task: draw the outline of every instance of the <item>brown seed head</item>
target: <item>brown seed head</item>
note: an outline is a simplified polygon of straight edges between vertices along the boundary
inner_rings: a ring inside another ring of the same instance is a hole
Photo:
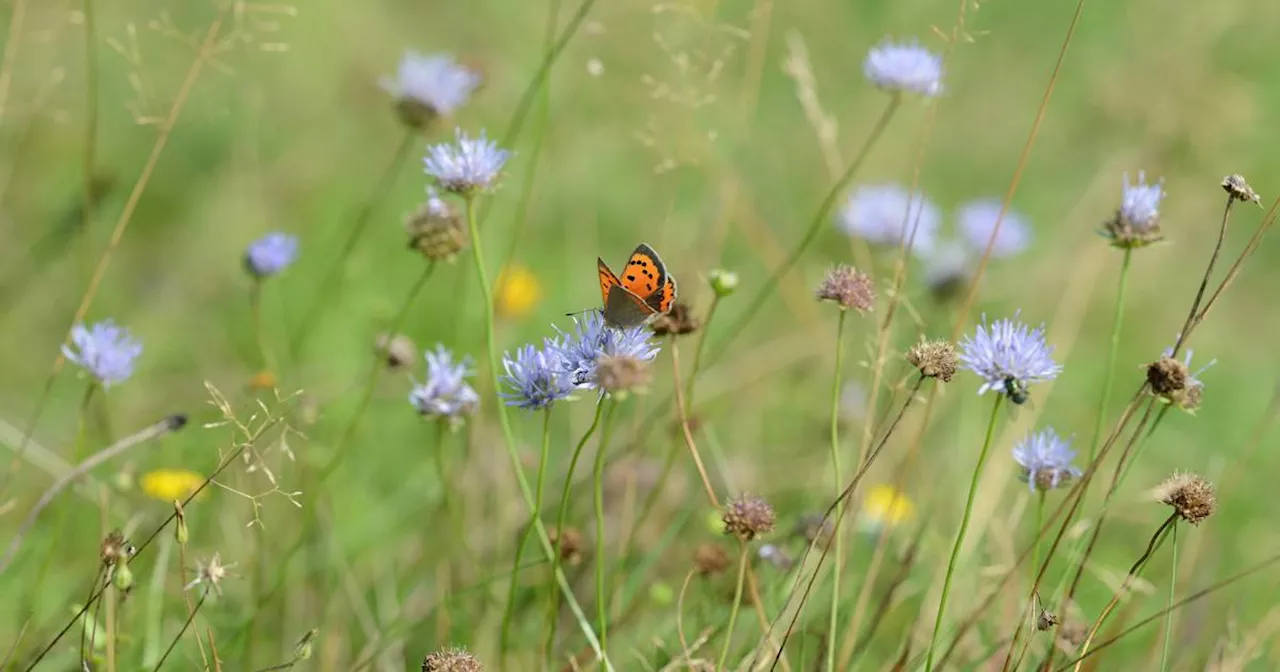
[[[1156,497],[1159,501],[1172,507],[1180,518],[1192,524],[1197,524],[1212,515],[1216,507],[1216,497],[1211,484],[1201,476],[1191,473],[1176,473],[1156,488]]]
[[[703,543],[695,549],[693,561],[696,571],[703,575],[713,575],[722,572],[730,566],[731,562],[729,555],[722,546],[712,543]]]
[[[1147,380],[1155,394],[1166,399],[1172,399],[1186,389],[1189,373],[1185,364],[1171,357],[1165,356],[1149,365],[1147,369]]]
[[[726,505],[723,514],[723,521],[726,533],[735,536],[744,541],[750,541],[761,535],[771,531],[775,523],[775,512],[765,499],[756,495],[744,494],[739,496]]]
[[[134,553],[136,549],[128,540],[120,530],[115,530],[107,535],[103,540],[100,547],[100,558],[103,565],[112,566],[122,562],[126,562]]]
[[[606,355],[598,358],[596,375],[599,386],[607,392],[615,394],[620,392],[624,392],[647,386],[652,377],[648,363],[637,358],[623,355]]]
[[[580,531],[571,527],[565,527],[563,539],[561,539],[557,528],[553,527],[548,530],[549,541],[553,548],[559,543],[559,554],[561,561],[570,566],[575,566],[581,563],[582,557],[583,540]]]
[[[653,333],[658,336],[671,335],[679,336],[695,332],[701,325],[688,305],[682,302],[676,302],[667,314],[658,316],[652,323]]]
[[[1059,623],[1058,617],[1054,614],[1046,610],[1041,610],[1037,620],[1037,630],[1042,632],[1050,629]]]
[[[375,349],[379,356],[383,358],[389,369],[396,370],[412,366],[415,362],[417,350],[415,345],[411,338],[402,334],[393,335],[384,332],[377,336],[375,342]]]
[[[1247,201],[1256,203],[1261,206],[1261,198],[1248,184],[1244,177],[1238,174],[1233,174],[1224,177],[1221,185],[1231,198],[1243,202]]]
[[[478,659],[464,649],[451,648],[435,652],[426,656],[421,667],[422,672],[483,672],[483,666]]]
[[[958,358],[953,344],[948,341],[942,340],[927,341],[922,340],[908,351],[906,356],[909,362],[917,368],[924,377],[936,378],[944,382],[950,382],[957,369]]]
[[[450,259],[465,248],[468,242],[468,237],[460,213],[446,202],[438,197],[432,197],[416,211],[405,219],[405,227],[409,237],[408,248],[417,250],[427,258],[433,260]]]
[[[864,313],[873,309],[876,296],[873,281],[869,276],[848,265],[842,265],[831,268],[816,293],[819,300],[829,300],[837,303],[844,309],[852,308]]]

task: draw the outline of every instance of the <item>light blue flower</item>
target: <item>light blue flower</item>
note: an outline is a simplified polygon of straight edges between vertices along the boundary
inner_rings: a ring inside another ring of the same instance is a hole
[[[916,40],[898,43],[888,39],[870,50],[863,64],[864,75],[876,86],[886,91],[915,93],[930,97],[941,94],[943,71],[941,57],[920,46]]]
[[[87,328],[83,325],[74,325],[71,334],[72,347],[63,344],[62,351],[66,358],[80,366],[100,383],[104,389],[127,380],[133,373],[134,361],[143,351],[142,345],[132,337],[128,330],[118,326],[111,320],[105,320]]]
[[[1032,492],[1049,490],[1058,487],[1071,478],[1078,478],[1083,474],[1080,469],[1072,465],[1076,452],[1070,448],[1070,442],[1060,438],[1052,428],[1048,428],[1038,433],[1030,433],[1013,448],[1013,458],[1022,470],[1022,477]]]
[[[510,154],[488,139],[483,131],[478,138],[470,138],[460,129],[455,129],[455,141],[436,144],[429,147],[424,161],[425,171],[443,190],[464,195],[481,190],[487,190],[493,186]]]
[[[969,203],[961,207],[958,212],[959,229],[965,240],[972,248],[980,253],[985,251],[1002,209],[1001,201],[994,199],[981,199]],[[1009,257],[1019,254],[1029,246],[1031,236],[1030,229],[1025,219],[1015,211],[1009,210],[1001,220],[1000,228],[991,249],[991,256],[995,258]]]
[[[1027,400],[1027,388],[1030,383],[1052,380],[1060,374],[1063,368],[1052,359],[1053,347],[1046,344],[1043,325],[1033,330],[1022,323],[1007,319],[999,320],[987,326],[985,314],[982,323],[977,326],[974,335],[965,337],[960,344],[960,360],[962,367],[979,375],[985,381],[977,393],[981,394],[994,389],[1018,405]]]
[[[545,409],[557,401],[569,397],[576,388],[572,374],[567,370],[555,341],[547,340],[542,349],[528,344],[517,349],[514,356],[504,355],[503,365],[506,372],[501,381],[511,390],[501,393],[508,404],[529,410]]]
[[[912,194],[897,184],[875,184],[860,187],[851,193],[837,217],[836,225],[848,235],[860,237],[875,245],[898,246],[915,228],[913,251],[923,254],[934,247],[940,220],[938,209],[921,193]]]
[[[1159,214],[1159,205],[1164,196],[1163,179],[1153,184],[1147,184],[1144,171],[1140,171],[1137,183],[1130,184],[1128,173],[1123,176],[1124,183],[1120,213],[1124,220],[1137,231],[1146,231],[1158,222]]]
[[[293,263],[298,255],[298,241],[296,237],[285,233],[273,232],[251,243],[246,252],[244,259],[245,267],[251,274],[260,279],[266,278],[277,274]]]
[[[473,375],[468,358],[455,363],[453,354],[442,345],[437,345],[434,351],[425,351],[426,369],[426,381],[415,384],[409,396],[409,401],[422,416],[433,418],[447,419],[455,422],[475,412],[479,403],[479,397],[475,390],[466,382],[466,378]]]
[[[597,310],[580,317],[574,317],[574,328],[572,333],[559,332],[559,338],[548,342],[548,348],[557,351],[565,371],[570,374],[572,383],[582,389],[594,389],[598,388],[597,373],[597,363],[602,356],[612,356],[627,357],[646,362],[655,358],[660,349],[656,343],[650,340],[651,332],[643,325],[623,330],[606,326],[602,315]]]
[[[384,77],[381,81],[382,88],[400,100],[410,100],[430,110],[437,116],[449,116],[458,108],[465,104],[482,80],[479,75],[456,63],[452,55],[447,54],[425,55],[411,50],[405,52],[399,64],[397,74],[394,79]]]

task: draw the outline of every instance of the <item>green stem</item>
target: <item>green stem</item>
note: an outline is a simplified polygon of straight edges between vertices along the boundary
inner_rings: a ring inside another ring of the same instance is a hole
[[[251,326],[254,336],[254,341],[258,351],[259,365],[270,371],[274,371],[275,367],[273,359],[266,342],[262,317],[262,289],[263,283],[261,279],[254,278],[250,290],[251,318]]]
[[[77,429],[76,436],[72,451],[73,459],[73,467],[81,462],[85,458],[84,454],[92,400],[99,386],[96,380],[89,383],[82,398],[78,415]],[[48,561],[41,563],[36,572],[34,584],[35,590],[30,594],[34,596],[40,594],[42,584],[50,567],[56,564],[55,560],[57,556],[58,542],[65,537],[62,533],[66,524],[68,503],[64,503],[58,507],[58,513],[53,527],[49,550],[50,555]]]
[[[1167,606],[1165,617],[1164,637],[1161,656],[1160,667],[1161,672],[1167,670],[1174,616],[1174,607],[1178,566],[1178,552],[1177,521],[1175,520],[1170,531],[1171,537],[1171,565]]]
[[[466,214],[474,263],[483,295],[484,317],[487,355],[496,409],[508,456],[524,501],[531,514],[536,512],[531,489],[522,467],[520,458],[505,406],[500,396],[499,363],[495,339],[492,287],[486,273],[483,259],[482,244],[478,231],[474,195],[466,198]],[[562,571],[555,569],[555,578],[568,600],[569,606],[593,651],[599,656],[605,669],[612,670],[613,666],[605,654],[600,642],[573,595]],[[548,561],[555,564],[556,552],[551,543],[541,519],[534,514],[534,522],[538,540]]]
[[[840,460],[839,428],[841,384],[843,357],[843,334],[848,311],[841,308],[838,321],[835,348],[835,366],[832,385],[830,415],[830,453],[835,482],[835,490],[837,497],[843,491],[844,483]],[[833,529],[834,539],[831,602],[828,628],[829,632],[826,649],[826,668],[829,672],[835,669],[836,642],[838,641],[838,619],[841,570],[843,565],[842,554],[842,535],[838,525],[843,517],[839,517]]]
[[[932,672],[936,647],[944,618],[946,606],[956,565],[970,521],[973,507],[984,464],[991,444],[998,415],[1004,396],[999,395],[993,405],[982,448],[973,472],[960,527],[950,555],[926,660],[925,671]]]
[[[99,76],[97,64],[95,4],[93,0],[84,0],[83,4],[86,69],[86,100],[85,139],[82,170],[83,174],[82,235],[87,234],[92,224],[95,207],[98,196],[95,192],[95,172],[99,109]]]
[[[532,519],[521,536],[515,551],[512,571],[509,583],[507,602],[502,621],[500,639],[500,652],[504,662],[509,649],[510,628],[515,609],[518,581],[523,560],[523,553],[534,528]],[[534,517],[539,517],[542,509],[545,477],[549,461],[551,406],[549,405],[544,409],[540,458],[535,487],[535,504]]]
[[[555,529],[558,534],[554,549],[555,553],[552,563],[553,574],[560,569],[563,540],[569,502],[575,470],[586,443],[596,430],[601,422],[604,400],[600,399],[596,404],[593,419],[589,427],[577,443],[571,457],[567,473],[562,488],[562,493],[556,519]],[[552,585],[550,591],[547,634],[545,646],[546,659],[549,660],[553,648],[559,604],[559,593],[557,585]]]
[[[700,368],[709,326],[721,301],[721,296],[717,293],[709,309],[701,330],[695,350],[691,368],[685,392],[685,399],[686,407],[691,411],[694,401],[695,382]]]
[[[724,665],[731,646],[737,616],[741,602],[748,560],[748,543],[740,540],[740,549],[735,592],[724,637],[724,640],[715,670],[725,670]]]
[[[1127,280],[1131,263],[1132,249],[1124,249],[1117,290],[1117,296],[1103,385],[1095,418],[1095,425],[1088,456],[1088,465],[1093,463],[1105,427],[1120,338],[1126,296]]]
[[[609,603],[606,587],[606,573],[603,488],[603,480],[605,457],[613,426],[613,416],[618,404],[613,398],[608,399],[609,408],[604,419],[601,440],[598,445],[593,470],[596,546],[595,569],[598,629],[602,650],[607,653],[607,634]]]
[[[1034,586],[1039,567],[1040,538],[1038,533],[1043,522],[1046,494],[1044,490],[1038,490],[1036,494],[1037,501],[1036,505],[1035,524],[1031,531],[1034,536],[1032,551],[1032,560],[1029,566],[1032,585]],[[1030,477],[1035,478],[1034,473]],[[1035,616],[1033,609],[1033,619]],[[1032,598],[1034,601],[1034,594]]]

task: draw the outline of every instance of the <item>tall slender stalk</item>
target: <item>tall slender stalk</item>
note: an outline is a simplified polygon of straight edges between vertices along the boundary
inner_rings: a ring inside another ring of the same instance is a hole
[[[830,439],[830,454],[834,475],[836,495],[840,494],[844,484],[840,460],[839,426],[843,347],[843,334],[848,310],[840,309],[837,327],[835,349],[835,364],[831,394]],[[833,579],[826,651],[826,668],[829,672],[835,669],[836,642],[838,634],[838,616],[840,596],[840,580],[843,563],[842,534],[838,526],[833,526],[832,533],[834,537]],[[844,517],[838,517],[837,524]]]
[[[703,353],[709,326],[721,301],[721,295],[717,292],[703,322],[702,330],[698,337],[691,368],[685,391],[686,403],[692,408],[694,401],[695,384],[701,365]]]
[[[593,469],[593,498],[594,502],[596,547],[595,568],[597,614],[598,622],[598,631],[602,650],[607,654],[607,636],[609,601],[607,595],[604,516],[603,487],[605,458],[613,426],[612,421],[618,402],[611,397],[608,401],[609,407],[603,423],[601,439],[598,446]]]
[[[984,440],[977,462],[974,469],[960,527],[950,556],[926,659],[925,671],[932,672],[937,641],[941,630],[954,572],[971,517],[974,502],[988,452],[991,444],[998,415],[1004,396],[1000,394],[993,404]]]
[[[266,340],[262,317],[262,294],[263,280],[254,276],[250,290],[251,326],[255,345],[259,359],[259,365],[268,371],[275,373],[275,365],[268,346]]]
[[[1126,295],[1127,281],[1131,263],[1132,249],[1125,248],[1117,288],[1117,295],[1103,384],[1095,417],[1095,425],[1088,455],[1088,462],[1094,461],[1106,421],[1120,338]]]
[[[1178,550],[1177,521],[1175,520],[1170,530],[1171,540],[1171,567],[1163,637],[1163,642],[1159,668],[1161,672],[1165,672],[1168,668],[1168,664],[1174,617],[1174,606],[1176,591],[1176,584],[1178,568]]]
[[[738,568],[735,592],[724,636],[724,640],[715,670],[723,670],[731,645],[738,612],[740,607],[748,562],[748,542],[739,539],[740,546],[738,562]]]
[[[97,65],[96,24],[95,0],[83,0],[84,19],[86,96],[85,143],[82,158],[82,221],[83,233],[88,232],[92,225],[97,196],[95,192],[95,173],[99,109],[99,71]]]
[[[509,649],[510,628],[514,614],[517,590],[524,549],[534,528],[532,519],[521,536],[515,551],[513,565],[509,584],[507,602],[504,612],[500,634],[500,652],[504,658]],[[540,516],[543,503],[544,483],[549,460],[551,405],[544,409],[543,416],[540,458],[535,484],[535,508],[532,514],[535,518]]]

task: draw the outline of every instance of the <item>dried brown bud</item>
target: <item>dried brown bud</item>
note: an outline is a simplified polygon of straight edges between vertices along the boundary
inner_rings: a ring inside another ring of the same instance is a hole
[[[1155,394],[1166,399],[1172,399],[1186,388],[1189,375],[1186,365],[1171,357],[1165,356],[1149,365],[1147,371],[1147,380]]]
[[[953,344],[944,340],[925,341],[923,340],[907,351],[906,359],[913,365],[926,377],[936,378],[944,382],[950,382],[957,369],[958,358]]]
[[[413,341],[408,336],[401,334],[391,335],[387,333],[380,333],[375,340],[375,349],[379,356],[383,358],[389,368],[395,370],[412,366],[415,362],[417,349]]]
[[[1261,206],[1261,198],[1248,184],[1244,177],[1238,174],[1233,174],[1224,177],[1221,185],[1231,198],[1243,202],[1247,201],[1256,203]]]
[[[460,214],[450,205],[435,194],[430,194],[427,202],[405,220],[405,227],[409,235],[409,248],[417,250],[427,258],[433,260],[449,259],[465,248],[468,242],[468,236]]]
[[[1041,610],[1037,620],[1036,630],[1043,632],[1050,629],[1059,623],[1058,617],[1054,614],[1046,610]]]
[[[873,309],[876,295],[872,279],[867,275],[858,271],[851,266],[843,265],[830,269],[816,293],[819,300],[829,300],[837,303],[844,309],[853,308],[863,313]]]
[[[448,649],[435,652],[426,656],[421,667],[422,672],[483,672],[483,667],[479,660],[464,649]]]
[[[624,392],[647,386],[652,377],[648,363],[637,358],[624,355],[605,355],[598,358],[597,362],[596,379],[600,387],[607,392],[615,394],[620,392]]]
[[[557,528],[553,527],[548,530],[549,541],[554,549],[559,543],[559,556],[562,562],[573,567],[581,563],[582,557],[583,540],[581,534],[577,529],[570,527],[565,528],[563,539],[561,539]]]
[[[114,566],[119,563],[126,562],[137,551],[120,530],[115,530],[107,535],[102,542],[100,548],[100,561],[107,566]]]
[[[1172,507],[1180,518],[1192,524],[1197,524],[1212,515],[1216,507],[1216,498],[1211,484],[1201,476],[1191,473],[1176,473],[1156,488],[1156,497],[1159,501]]]
[[[749,494],[742,494],[725,506],[722,518],[726,533],[735,536],[744,541],[750,541],[763,534],[770,532],[774,528],[775,516],[773,508],[761,497]]]
[[[697,572],[703,575],[713,575],[722,572],[730,566],[731,559],[723,547],[712,543],[703,543],[696,548],[694,554],[694,565]]]
[[[690,307],[682,302],[676,302],[667,314],[658,316],[652,323],[653,334],[660,336],[671,335],[679,336],[695,332],[700,326],[698,319],[694,316]]]

